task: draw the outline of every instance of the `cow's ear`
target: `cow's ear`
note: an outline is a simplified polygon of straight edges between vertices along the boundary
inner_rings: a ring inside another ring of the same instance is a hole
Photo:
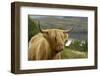
[[[68,34],[64,33],[64,38],[67,39],[68,39]]]
[[[48,31],[46,32],[42,32],[43,36],[47,38],[48,36]]]

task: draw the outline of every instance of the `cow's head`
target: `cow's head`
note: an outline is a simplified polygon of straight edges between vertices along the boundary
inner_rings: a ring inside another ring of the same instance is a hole
[[[64,44],[65,40],[68,40],[68,34],[72,29],[73,28],[66,30],[56,29],[52,29],[42,30],[40,27],[41,34],[42,32],[44,36],[48,41],[49,42],[52,49],[53,50],[56,52],[59,52],[63,50],[64,48]],[[45,46],[44,45],[44,47],[45,47]]]

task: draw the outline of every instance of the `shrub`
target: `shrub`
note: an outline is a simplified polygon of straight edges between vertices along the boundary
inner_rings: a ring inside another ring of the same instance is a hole
[[[65,48],[68,48],[79,51],[83,51],[87,52],[88,50],[88,45],[87,40],[85,41],[73,40],[70,46]]]
[[[29,16],[28,18],[28,42],[30,40],[32,36],[36,35],[39,31],[39,27],[38,26],[37,21],[34,20],[33,22],[32,20]]]

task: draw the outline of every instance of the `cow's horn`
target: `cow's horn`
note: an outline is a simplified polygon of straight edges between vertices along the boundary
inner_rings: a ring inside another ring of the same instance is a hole
[[[41,33],[43,33],[48,32],[46,30],[42,30],[40,24],[40,22],[38,20],[39,29]]]
[[[68,33],[68,32],[72,31],[73,28],[71,28],[69,29],[64,31],[64,33]]]

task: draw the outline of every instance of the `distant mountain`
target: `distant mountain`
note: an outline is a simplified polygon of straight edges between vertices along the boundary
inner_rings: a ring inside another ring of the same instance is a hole
[[[57,28],[64,29],[68,29],[72,27],[73,27],[73,31],[71,32],[87,32],[88,27],[88,23],[86,22],[88,22],[88,18],[86,17],[77,17],[63,16],[31,16],[32,20],[39,20],[42,28],[44,29]]]

